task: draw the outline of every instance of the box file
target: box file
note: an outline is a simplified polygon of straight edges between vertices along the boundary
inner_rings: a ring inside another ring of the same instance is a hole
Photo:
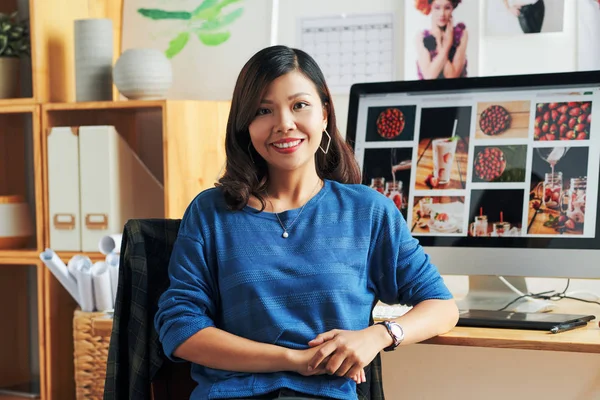
[[[154,218],[164,216],[164,188],[113,126],[81,126],[79,127],[56,127],[51,129],[48,136],[48,180],[50,228],[50,247],[56,251],[75,251],[98,252],[100,239],[107,235],[121,233],[127,220],[135,218]]]
[[[79,182],[79,140],[77,127],[54,127],[49,132],[47,142],[48,164],[48,186],[50,247],[55,250],[70,251],[81,251],[80,195]]]
[[[160,217],[164,215],[164,192],[162,184],[156,179],[137,155],[113,126],[80,126],[79,131],[80,201],[81,207],[81,251],[99,251],[98,246],[101,238],[110,234],[121,233],[127,219]]]

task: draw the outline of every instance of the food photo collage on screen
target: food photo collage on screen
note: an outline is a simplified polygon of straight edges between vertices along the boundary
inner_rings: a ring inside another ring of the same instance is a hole
[[[563,90],[509,91],[480,93],[473,91],[460,94],[364,96],[360,99],[354,148],[361,170],[363,183],[391,199],[405,218],[413,236],[488,237],[593,238],[595,234],[598,188],[600,129],[592,120],[595,113],[600,113],[600,99],[596,90]]]

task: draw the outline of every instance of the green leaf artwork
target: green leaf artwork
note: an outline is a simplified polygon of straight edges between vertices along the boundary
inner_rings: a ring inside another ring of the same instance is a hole
[[[170,59],[174,57],[184,49],[192,34],[198,38],[203,45],[210,46],[217,46],[226,42],[231,36],[231,31],[227,28],[241,17],[244,11],[242,6],[231,11],[223,9],[232,4],[241,2],[244,0],[203,0],[200,5],[191,11],[169,11],[160,9],[140,8],[137,11],[140,15],[153,21],[178,20],[182,22],[181,30],[170,41],[168,47],[165,51],[165,55]]]

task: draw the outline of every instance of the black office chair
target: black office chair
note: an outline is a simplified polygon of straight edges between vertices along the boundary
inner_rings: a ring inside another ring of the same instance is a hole
[[[107,372],[104,395],[104,400],[133,399],[144,398],[178,400],[188,399],[196,384],[191,378],[189,362],[173,362],[164,356],[157,332],[154,328],[154,318],[160,296],[169,286],[168,265],[174,243],[178,233],[180,220],[170,219],[140,219],[128,221],[124,228],[121,249],[119,279],[107,365]],[[378,355],[365,369],[368,381],[358,386],[359,400],[384,400],[380,356]]]

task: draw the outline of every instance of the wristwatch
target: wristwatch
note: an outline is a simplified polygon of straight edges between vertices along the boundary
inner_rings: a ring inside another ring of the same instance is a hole
[[[383,349],[386,352],[392,351],[396,349],[400,345],[404,339],[404,332],[402,327],[397,323],[393,321],[384,321],[376,323],[385,326],[389,334],[393,338],[393,343],[389,346]]]

